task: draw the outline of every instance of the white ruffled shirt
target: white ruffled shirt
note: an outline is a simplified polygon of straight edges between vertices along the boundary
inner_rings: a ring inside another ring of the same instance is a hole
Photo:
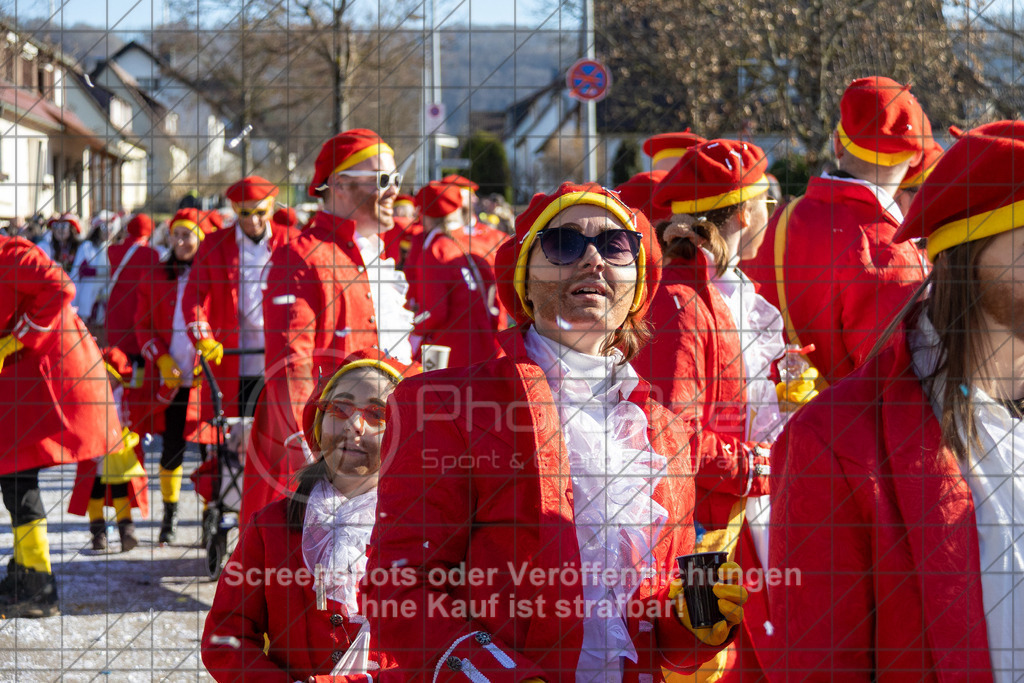
[[[979,543],[982,590],[991,660],[996,683],[1018,682],[1024,675],[1024,420],[1013,418],[1005,407],[977,388],[971,388],[970,396],[981,449],[971,448],[972,461],[961,465],[961,469],[970,487],[974,504]],[[909,335],[915,373],[921,378],[927,377],[936,366],[939,346],[938,335],[928,317],[922,313],[917,329]],[[935,382],[930,400],[937,416],[942,414],[942,377]]]
[[[376,517],[377,488],[352,498],[345,497],[328,481],[322,480],[313,487],[306,506],[302,537],[302,551],[306,568],[316,576],[318,563],[324,573],[326,596],[345,606],[349,616],[359,614],[358,585],[366,573],[367,557],[366,552]]]
[[[383,255],[383,243],[377,235],[365,237],[356,232],[355,243],[360,252],[367,273],[378,332],[378,340],[381,351],[404,363],[410,363],[412,359],[412,349],[410,338],[413,328],[413,314],[406,306],[406,297],[409,287],[403,273],[395,269],[395,261]]]
[[[647,437],[648,421],[642,409],[627,399],[638,384],[637,374],[618,352],[611,356],[593,356],[580,353],[540,335],[531,327],[526,334],[525,345],[528,356],[544,370],[560,414],[573,484],[575,525],[584,575],[583,598],[591,610],[583,615],[583,644],[575,675],[578,683],[622,681],[625,657],[636,663],[638,655],[629,636],[624,615],[627,604],[640,582],[652,571],[653,548],[668,517],[667,511],[651,497],[667,466],[666,458],[654,452]],[[600,578],[604,568],[618,571],[619,577],[610,583]]]

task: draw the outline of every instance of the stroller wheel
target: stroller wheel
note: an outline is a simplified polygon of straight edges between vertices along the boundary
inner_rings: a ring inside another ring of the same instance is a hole
[[[217,532],[210,536],[207,546],[207,569],[209,580],[216,581],[219,577],[227,560],[227,533]]]
[[[217,533],[219,516],[220,516],[219,510],[215,506],[211,506],[204,509],[203,513],[201,529],[201,537],[200,546],[208,549],[211,538]]]

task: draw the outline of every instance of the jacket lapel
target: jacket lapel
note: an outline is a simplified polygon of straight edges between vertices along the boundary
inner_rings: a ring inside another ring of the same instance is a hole
[[[905,340],[901,337],[893,345],[895,356],[894,368],[879,374],[889,378],[883,390],[880,417],[896,500],[906,528],[907,542],[912,551],[923,602],[925,632],[936,666],[936,674],[941,681],[961,680],[970,671],[973,680],[991,680],[991,667],[982,594],[978,538],[972,496],[953,454],[941,444],[941,431],[931,406],[912,367]]]

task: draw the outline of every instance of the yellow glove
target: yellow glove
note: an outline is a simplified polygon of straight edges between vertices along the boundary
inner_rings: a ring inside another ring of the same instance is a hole
[[[713,590],[718,599],[718,606],[725,619],[708,628],[692,628],[684,599],[682,578],[673,580],[670,585],[669,599],[675,599],[676,609],[682,624],[696,636],[701,642],[714,647],[720,646],[728,639],[731,629],[743,621],[743,606],[748,598],[748,591],[739,583],[742,575],[742,569],[735,562],[725,562],[719,569],[720,581],[713,586]]]
[[[24,348],[24,344],[12,335],[8,335],[0,338],[0,372],[2,370],[5,359],[12,354]]]
[[[779,402],[791,404],[798,406],[808,402],[818,395],[816,385],[819,375],[815,368],[811,367],[802,373],[799,380],[787,382],[778,382],[776,389]]]
[[[212,338],[206,338],[196,342],[195,347],[197,352],[205,359],[209,362],[220,365],[224,356],[224,345]],[[201,366],[196,371],[197,375],[201,373]]]
[[[174,359],[168,354],[163,354],[156,360],[156,364],[160,373],[163,385],[170,389],[176,389],[180,387],[182,382],[180,369]]]

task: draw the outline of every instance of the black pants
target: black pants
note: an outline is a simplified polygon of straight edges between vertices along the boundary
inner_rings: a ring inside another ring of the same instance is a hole
[[[255,412],[255,406],[257,397],[257,393],[261,390],[264,379],[262,376],[240,376],[239,381],[238,401],[239,403],[239,417],[253,417]]]
[[[46,514],[41,497],[38,476],[40,468],[0,475],[0,488],[5,506],[12,518],[12,526],[16,527],[45,518]]]
[[[165,427],[162,438],[163,440],[160,466],[166,470],[171,470],[175,469],[183,464],[187,443],[184,438],[184,434],[186,425],[190,392],[190,387],[181,387],[175,395],[171,403],[165,410]]]
[[[91,499],[104,499],[108,485],[103,484],[99,475],[95,477],[90,496]],[[109,485],[112,499],[128,497],[128,483]]]

